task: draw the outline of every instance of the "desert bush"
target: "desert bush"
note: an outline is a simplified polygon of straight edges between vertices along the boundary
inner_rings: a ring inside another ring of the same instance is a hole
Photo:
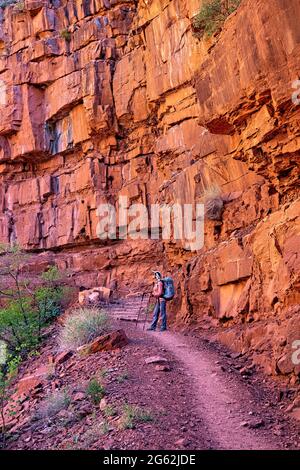
[[[99,404],[102,398],[104,397],[105,393],[105,389],[101,383],[95,378],[94,378],[90,380],[86,389],[86,394],[95,405]]]
[[[109,371],[107,369],[103,368],[99,371],[99,375],[101,379],[105,379],[109,374]]]
[[[66,42],[70,42],[71,40],[71,32],[67,29],[65,29],[60,32],[60,34],[61,38],[65,39]]]
[[[121,374],[117,377],[117,382],[120,383],[122,383],[128,380],[129,379],[129,375],[128,372],[125,372]]]
[[[153,419],[152,414],[148,411],[143,410],[139,407],[136,405],[125,404],[123,407],[123,412],[120,421],[120,425],[121,429],[133,429],[138,422],[148,422],[153,421]]]
[[[201,199],[205,206],[205,214],[208,219],[213,220],[222,220],[222,215],[224,203],[221,194],[221,189],[216,185],[212,185],[204,190],[203,194]]]
[[[59,336],[59,345],[61,350],[66,349],[75,349],[90,342],[98,336],[108,331],[108,318],[106,312],[103,310],[95,308],[83,308],[76,310],[71,314],[67,318],[64,326],[63,326]]]
[[[56,391],[48,395],[45,399],[40,405],[37,415],[38,418],[49,418],[54,416],[62,410],[64,410],[68,408],[71,402],[71,400],[67,390],[61,391]]]
[[[117,415],[117,411],[113,405],[107,405],[103,411],[103,414],[107,417],[113,417]]]
[[[19,1],[16,3],[16,7],[18,11],[23,12],[25,8],[25,2],[23,1]]]
[[[193,19],[193,26],[194,32],[197,37],[201,38],[205,35],[209,37],[215,33],[222,28],[223,24],[229,15],[237,9],[241,2],[241,0],[205,0],[204,4],[199,12]]]
[[[82,435],[81,439],[82,443],[78,445],[78,448],[83,450],[85,449],[89,449],[91,445],[92,445],[97,441],[104,435],[105,435],[109,432],[110,428],[109,423],[105,420],[101,422],[96,422],[92,424],[90,428]]]

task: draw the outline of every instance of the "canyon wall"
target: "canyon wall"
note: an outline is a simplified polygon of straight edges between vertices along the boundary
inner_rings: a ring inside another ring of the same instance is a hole
[[[21,4],[0,10],[0,241],[6,243],[16,241],[36,254],[36,266],[55,261],[60,268],[70,270],[78,286],[108,285],[120,292],[145,289],[151,281],[151,268],[170,270],[176,280],[177,296],[170,309],[171,318],[177,323],[215,329],[218,339],[238,351],[252,351],[254,360],[270,374],[291,374],[291,381],[295,381],[300,368],[290,360],[294,340],[300,339],[300,201],[299,196],[300,106],[292,99],[294,82],[300,77],[300,3],[296,0],[243,0],[238,10],[228,18],[220,35],[209,39],[197,39],[193,33],[192,18],[201,8],[201,0],[121,0],[49,1],[27,0]],[[145,240],[101,241],[97,236],[97,206],[102,203],[116,204],[120,196],[127,196],[130,203],[152,204],[201,202],[208,191],[218,186],[224,205],[222,215],[216,220],[205,219],[205,245],[195,253],[178,241]]]

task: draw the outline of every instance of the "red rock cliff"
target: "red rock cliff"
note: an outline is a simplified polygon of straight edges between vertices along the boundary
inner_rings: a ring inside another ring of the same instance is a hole
[[[237,349],[253,349],[256,362],[261,362],[269,373],[300,373],[291,361],[291,346],[295,338],[300,340],[299,291],[300,276],[299,155],[300,146],[299,107],[292,101],[293,85],[300,72],[300,6],[298,0],[243,0],[237,11],[228,18],[219,37],[211,41],[195,39],[190,21],[202,4],[201,0],[123,0],[49,1],[27,0],[23,9],[17,6],[1,9],[0,50],[0,237],[3,242],[16,240],[28,249],[42,252],[40,259],[54,259],[63,268],[72,268],[78,285],[113,285],[142,288],[150,281],[149,267],[171,268],[177,281],[177,299],[173,306],[177,322],[214,324],[220,328],[219,338]],[[205,247],[197,253],[187,251],[179,244],[151,240],[101,243],[96,234],[98,203],[114,203],[120,195],[127,195],[131,202],[154,203],[200,201],[205,191],[212,185],[220,186],[224,203],[222,220],[205,222]]]

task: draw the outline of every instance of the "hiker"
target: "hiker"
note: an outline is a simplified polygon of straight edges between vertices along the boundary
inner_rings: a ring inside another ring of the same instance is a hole
[[[160,331],[167,331],[167,321],[166,304],[167,300],[171,300],[174,296],[174,285],[173,280],[169,277],[163,280],[162,274],[158,271],[153,271],[155,278],[155,282],[153,290],[153,296],[157,299],[154,310],[152,323],[148,331],[155,331],[158,320],[160,314],[162,323]]]

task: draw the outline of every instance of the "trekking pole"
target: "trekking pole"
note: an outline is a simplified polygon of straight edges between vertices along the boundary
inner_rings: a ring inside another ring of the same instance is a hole
[[[145,292],[143,292],[141,299],[141,301],[138,314],[136,321],[136,326],[137,328],[137,324],[138,324],[141,312],[144,298],[145,294]]]

